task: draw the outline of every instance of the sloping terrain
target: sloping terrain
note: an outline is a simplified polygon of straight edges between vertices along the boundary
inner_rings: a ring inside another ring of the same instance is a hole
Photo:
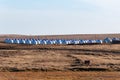
[[[106,45],[107,44],[101,45],[25,45],[7,44],[1,43],[0,48],[0,70],[3,71],[119,71],[120,69],[120,45],[118,44],[113,44],[115,45],[110,44]],[[85,61],[89,61],[88,65],[87,63],[86,65]]]

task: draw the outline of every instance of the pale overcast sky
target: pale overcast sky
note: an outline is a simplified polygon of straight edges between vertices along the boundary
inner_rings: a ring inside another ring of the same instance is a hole
[[[44,35],[67,34],[82,34],[107,33],[119,33],[120,31],[120,0],[0,0],[0,34],[18,34],[37,35]]]

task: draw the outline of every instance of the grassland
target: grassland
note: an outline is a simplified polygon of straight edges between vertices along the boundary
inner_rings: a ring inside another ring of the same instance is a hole
[[[0,80],[120,80],[120,72],[1,72],[0,75]]]
[[[28,37],[28,38],[32,37],[32,36],[28,36],[8,35],[3,35],[5,36],[0,36],[0,80],[120,80],[120,44],[112,44],[92,45],[23,45],[11,44],[7,44],[3,43],[3,40],[8,37],[13,38],[17,37],[18,38],[23,38]],[[61,36],[41,36],[41,38],[50,38],[48,39],[55,38],[64,38],[68,39],[72,38],[79,39],[103,39],[108,36],[109,37],[120,37],[120,35],[118,34],[106,35],[102,35],[98,34],[100,35],[81,35]],[[90,64],[85,64],[86,59],[90,61]],[[40,36],[33,36],[36,38]]]
[[[69,46],[63,45],[25,45],[14,45],[1,43],[0,48],[0,71],[6,71],[4,70],[13,71],[83,71],[81,70],[90,71],[97,71],[95,70],[102,71],[119,71],[120,69],[120,45],[118,44],[110,45],[112,44],[106,45],[68,45]],[[84,62],[87,60],[91,61],[89,65],[86,65]]]

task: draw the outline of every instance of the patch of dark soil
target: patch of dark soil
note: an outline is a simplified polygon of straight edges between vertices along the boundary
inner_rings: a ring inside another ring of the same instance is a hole
[[[20,51],[18,50],[8,51],[10,50],[6,51],[1,50],[0,53],[0,57],[9,57],[14,56],[20,54]]]
[[[76,67],[72,67],[74,68],[69,68],[69,70],[74,71],[110,71],[108,69],[104,68],[86,68]]]

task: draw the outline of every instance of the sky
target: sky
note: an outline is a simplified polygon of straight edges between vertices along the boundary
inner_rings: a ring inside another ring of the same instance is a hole
[[[120,0],[0,0],[0,34],[15,34],[34,35],[49,35],[68,34],[95,34],[114,33],[119,33],[120,31]]]

